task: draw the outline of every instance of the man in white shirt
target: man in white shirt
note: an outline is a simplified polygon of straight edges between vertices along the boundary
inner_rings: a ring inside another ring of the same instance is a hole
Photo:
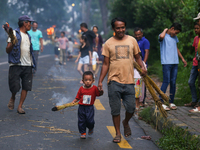
[[[22,108],[22,106],[25,100],[28,91],[31,91],[32,85],[32,68],[35,68],[35,59],[33,55],[33,50],[31,42],[31,38],[29,34],[27,33],[31,28],[31,22],[34,20],[31,20],[28,16],[24,15],[24,16],[19,17],[19,23],[18,21],[19,28],[12,30],[18,41],[15,45],[12,43],[11,38],[8,38],[8,43],[6,49],[7,54],[8,52],[9,70],[9,87],[12,94],[12,95],[8,104],[8,108],[12,110],[14,109],[14,105],[16,93],[20,90],[21,86],[20,85],[22,85],[22,89],[21,93],[20,102],[18,106],[17,111],[19,114],[25,114],[25,112]],[[20,83],[21,80],[21,84]]]

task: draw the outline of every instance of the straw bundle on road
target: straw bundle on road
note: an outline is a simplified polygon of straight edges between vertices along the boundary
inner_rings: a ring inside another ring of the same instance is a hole
[[[78,105],[78,101],[77,103],[72,104],[74,103],[67,103],[62,105],[56,106],[52,108],[52,111],[58,111],[62,109],[66,109],[65,108],[74,106]]]
[[[146,86],[153,98],[155,102],[155,103],[158,107],[160,112],[161,112],[162,116],[166,118],[167,117],[167,113],[166,112],[162,106],[162,103],[159,97],[156,95],[155,90],[160,94],[164,101],[165,100],[167,103],[168,101],[168,97],[160,90],[152,79],[149,79],[151,78],[147,75],[143,77],[143,80]],[[138,63],[134,61],[134,66],[141,75],[142,72],[141,67],[137,64]]]

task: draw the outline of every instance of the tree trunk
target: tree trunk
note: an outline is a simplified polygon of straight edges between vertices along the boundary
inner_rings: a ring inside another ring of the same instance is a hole
[[[91,1],[93,0],[88,0],[87,2],[84,0],[82,0],[82,22],[88,23],[86,24],[89,25],[90,23],[90,11],[91,7],[90,9],[91,5]]]
[[[104,33],[105,35],[108,34],[108,29],[107,25],[108,17],[108,9],[107,8],[108,0],[99,0],[100,8],[101,10],[101,14],[102,18],[101,16],[102,20]]]

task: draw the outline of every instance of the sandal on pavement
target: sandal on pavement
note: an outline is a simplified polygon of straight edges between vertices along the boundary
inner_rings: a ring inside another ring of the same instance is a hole
[[[116,135],[114,139],[113,137],[113,142],[116,143],[120,143],[121,141],[121,135]]]
[[[198,103],[194,102],[191,102],[183,105],[186,107],[193,107]]]
[[[141,136],[142,139],[151,140],[151,137],[149,136]]]
[[[170,108],[170,109],[175,110],[177,109],[177,106],[175,104],[171,103],[169,104]]]
[[[80,139],[81,138],[82,139],[86,139],[86,133],[81,133]]]
[[[199,111],[197,107],[195,109],[189,110],[189,112],[194,113],[198,112],[199,113],[200,113],[200,109]]]
[[[14,101],[10,100],[7,106],[10,110],[13,110],[14,108]]]
[[[93,134],[93,129],[89,129],[88,134],[91,135]]]
[[[21,108],[17,110],[17,113],[21,114],[25,114],[25,111]]]
[[[170,109],[167,105],[163,104],[162,103],[162,107],[163,107],[165,111],[170,111]]]
[[[125,137],[129,137],[131,134],[131,130],[129,124],[126,126],[124,126],[124,119],[123,122],[122,121],[124,128],[124,133]]]

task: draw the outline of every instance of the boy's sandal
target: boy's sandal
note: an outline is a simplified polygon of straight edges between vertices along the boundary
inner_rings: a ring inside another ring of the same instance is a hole
[[[170,109],[167,105],[163,104],[162,103],[162,107],[163,107],[165,111],[170,111]]]
[[[183,105],[186,107],[193,107],[198,103],[194,102],[191,102]]]
[[[121,141],[121,135],[116,135],[114,139],[113,137],[113,142],[116,143],[120,143]]]
[[[170,108],[170,109],[175,110],[177,109],[177,106],[175,104],[171,103],[169,104]]]
[[[88,134],[91,135],[93,134],[93,129],[89,129]]]
[[[86,139],[86,134],[81,134],[80,138],[82,139]]]
[[[198,112],[199,113],[200,113],[200,109],[199,111],[197,107],[195,109],[189,110],[189,112],[194,113]]]

